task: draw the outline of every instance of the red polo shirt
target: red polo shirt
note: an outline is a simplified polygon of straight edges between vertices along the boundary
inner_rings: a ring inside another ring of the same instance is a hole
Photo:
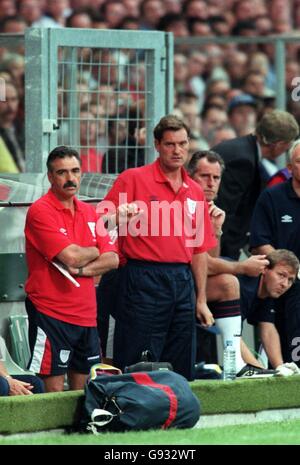
[[[182,169],[183,184],[177,193],[173,190],[170,182],[161,169],[158,158],[154,163],[138,168],[129,169],[120,174],[104,200],[98,205],[97,210],[100,215],[114,211],[115,207],[125,202],[136,202],[143,211],[138,218],[132,219],[127,227],[119,227],[120,243],[121,251],[126,258],[148,261],[190,263],[194,253],[199,253],[209,250],[217,245],[210,220],[206,201],[201,187],[189,177],[184,169]],[[200,215],[196,216],[196,204]]]
[[[111,243],[108,235],[101,234],[101,238],[95,231],[97,219],[95,209],[91,206],[74,198],[75,212],[74,217],[69,209],[65,208],[50,189],[48,193],[35,202],[28,210],[25,227],[26,245],[26,254],[29,273],[25,288],[29,298],[39,311],[59,320],[82,326],[96,326],[96,298],[93,277],[75,277],[81,287],[76,287],[50,263],[63,249],[72,244],[76,244],[83,247],[95,246],[99,248],[100,254],[105,252],[116,251],[115,245]]]

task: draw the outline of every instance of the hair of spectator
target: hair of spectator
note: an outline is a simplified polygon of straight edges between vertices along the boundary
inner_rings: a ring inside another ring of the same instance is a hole
[[[263,145],[270,145],[275,143],[281,141],[287,142],[295,140],[299,134],[299,127],[297,122],[293,115],[287,112],[280,110],[273,110],[264,114],[258,123],[256,127],[256,134],[259,142]]]
[[[12,22],[17,22],[22,23],[27,26],[27,24],[23,17],[19,15],[15,14],[17,15],[12,15],[4,17],[0,23],[0,31],[3,32],[7,23]]]
[[[162,17],[159,21],[157,25],[157,29],[163,31],[167,30],[167,28],[171,25],[185,21],[185,18],[182,17],[182,15],[174,13],[168,13]]]
[[[86,15],[90,17],[92,21],[93,10],[89,7],[83,7],[81,8],[80,8],[73,10],[71,14],[67,17],[66,22],[66,27],[72,27],[72,21],[74,17],[81,15]]]
[[[197,169],[198,162],[203,158],[206,158],[209,163],[219,163],[219,164],[221,168],[221,174],[224,172],[225,168],[225,164],[223,160],[220,155],[212,150],[202,150],[195,152],[192,156],[187,167],[187,170],[190,176],[193,177]]]
[[[52,171],[52,163],[55,159],[59,158],[62,159],[66,157],[75,157],[79,162],[81,166],[81,161],[79,153],[74,149],[70,147],[64,146],[58,146],[51,151],[48,156],[46,164],[47,166],[48,172]]]
[[[190,134],[190,131],[188,127],[181,119],[174,115],[168,115],[163,117],[155,127],[153,132],[155,140],[160,141],[161,141],[162,138],[165,131],[177,131],[183,129],[185,129],[189,138]]]
[[[266,268],[272,269],[278,264],[284,264],[289,266],[294,270],[296,274],[298,273],[300,264],[298,259],[294,253],[288,250],[284,249],[277,249],[268,254],[266,258],[269,262],[269,264]]]

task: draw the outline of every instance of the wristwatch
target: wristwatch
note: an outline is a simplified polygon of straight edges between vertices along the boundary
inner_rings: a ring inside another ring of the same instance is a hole
[[[83,267],[79,267],[78,270],[78,276],[83,276]]]

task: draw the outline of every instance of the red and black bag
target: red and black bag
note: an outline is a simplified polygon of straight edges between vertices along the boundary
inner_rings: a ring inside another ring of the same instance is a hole
[[[165,370],[165,371],[140,372],[115,375],[99,375],[89,380],[85,388],[85,396],[80,425],[81,431],[88,430],[96,434],[100,431],[107,430],[113,431],[140,430],[159,428],[165,429],[173,427],[180,428],[189,428],[194,426],[200,417],[200,404],[197,398],[193,393],[186,379],[177,373]]]

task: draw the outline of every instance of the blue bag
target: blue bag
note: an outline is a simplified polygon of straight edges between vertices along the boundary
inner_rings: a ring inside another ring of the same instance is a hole
[[[166,429],[171,427],[182,428],[191,428],[196,424],[200,416],[200,404],[197,398],[193,393],[186,379],[173,371],[164,371],[140,372],[115,375],[98,375],[88,381],[85,388],[85,396],[80,423],[80,431],[91,431],[95,434],[105,430],[115,431],[136,430],[144,430],[156,428]]]

